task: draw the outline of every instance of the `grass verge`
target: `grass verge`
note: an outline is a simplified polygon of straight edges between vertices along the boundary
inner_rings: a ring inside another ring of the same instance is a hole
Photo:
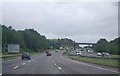
[[[119,64],[120,62],[120,61],[111,59],[99,58],[91,58],[79,56],[70,56],[68,51],[66,51],[62,54],[74,60],[86,62],[91,63],[102,65],[107,66],[118,68],[120,68],[120,67],[117,67],[120,66]]]
[[[8,60],[15,59],[21,57],[22,54],[16,53],[17,54],[14,53],[10,53],[12,54],[7,54],[4,56],[3,54],[3,57],[0,57],[2,60]],[[31,52],[30,54],[31,56],[40,54],[42,52]]]

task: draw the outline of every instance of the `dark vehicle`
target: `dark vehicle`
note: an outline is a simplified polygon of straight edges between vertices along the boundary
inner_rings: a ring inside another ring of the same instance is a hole
[[[51,56],[51,54],[49,53],[47,53],[47,56]]]
[[[23,60],[26,59],[30,60],[30,56],[29,52],[24,52],[22,55],[21,59]]]
[[[47,50],[45,50],[45,53],[49,53],[49,51]]]
[[[55,50],[55,52],[58,52],[58,50]]]
[[[45,51],[45,53],[48,53],[48,51]]]

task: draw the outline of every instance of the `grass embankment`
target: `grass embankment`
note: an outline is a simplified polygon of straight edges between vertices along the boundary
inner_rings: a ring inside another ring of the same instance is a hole
[[[79,56],[70,56],[68,51],[66,51],[62,54],[74,60],[76,60],[85,62],[97,64],[102,65],[113,67],[118,68],[118,66],[120,62],[120,61],[115,60],[111,59],[99,58],[91,58]],[[119,68],[120,68],[120,67],[119,66]]]

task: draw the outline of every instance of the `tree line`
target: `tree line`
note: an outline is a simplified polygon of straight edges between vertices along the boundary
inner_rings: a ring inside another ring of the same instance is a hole
[[[22,49],[19,51],[24,51],[31,50],[35,52],[36,51],[42,51],[48,48],[48,44],[47,40],[45,36],[41,35],[36,31],[33,29],[18,30],[17,31],[10,26],[8,27],[4,25],[2,25],[2,46],[4,51],[4,46],[8,44],[19,44],[20,45],[20,49]]]
[[[33,29],[17,30],[14,29],[10,26],[8,27],[4,25],[1,25],[0,26],[2,26],[2,46],[4,51],[4,46],[7,44],[18,44],[20,45],[20,49],[22,49],[19,51],[32,50],[33,52],[38,51],[44,51],[45,49],[49,49],[54,48],[52,49],[57,49],[62,46],[76,47],[79,48],[79,45],[72,45],[76,42],[72,40],[67,38],[57,39],[46,39],[46,38],[44,35],[40,35],[38,32]],[[120,56],[120,37],[117,38],[113,40],[108,42],[106,39],[102,39],[98,40],[98,42],[94,45],[91,47],[97,52],[108,52],[112,54],[119,54]]]
[[[60,47],[64,47],[65,49],[66,45],[68,47],[74,47],[74,43],[76,43],[72,40],[67,38],[60,38],[62,39],[59,38],[57,39],[48,39],[49,45],[50,46],[52,46],[52,48],[57,49]],[[79,48],[79,45],[75,45],[76,48]]]
[[[116,38],[115,39],[108,42],[106,39],[100,39],[94,46],[93,44],[93,49],[97,52],[107,52],[113,54],[119,54],[120,56],[120,37]]]

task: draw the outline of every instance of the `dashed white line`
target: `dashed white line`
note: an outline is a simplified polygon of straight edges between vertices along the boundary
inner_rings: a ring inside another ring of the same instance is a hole
[[[63,68],[59,67],[57,68],[61,70]]]
[[[12,69],[16,69],[20,66],[16,66]]]
[[[30,60],[33,61],[35,59]]]
[[[32,62],[30,60],[27,62]]]
[[[55,63],[54,65],[56,65]]]
[[[91,65],[84,63],[81,62],[81,64],[80,62],[69,59],[63,57],[61,53],[61,58],[63,58],[70,61],[80,64],[87,66],[97,68],[103,70],[109,71],[117,73],[120,73],[120,72],[108,69],[103,68],[96,66]]]
[[[23,63],[24,66],[26,63]]]
[[[58,66],[57,65],[54,61],[53,59],[52,62],[59,70],[62,70],[62,68]]]

